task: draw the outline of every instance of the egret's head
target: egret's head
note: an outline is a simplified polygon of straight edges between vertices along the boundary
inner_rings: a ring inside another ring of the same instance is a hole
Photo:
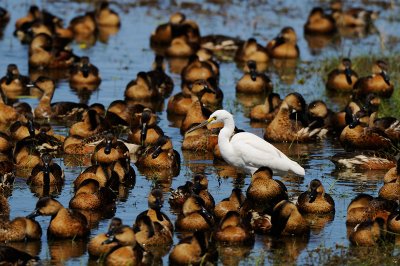
[[[227,120],[233,120],[233,116],[228,111],[224,110],[218,110],[216,111],[210,115],[209,119],[206,120],[200,124],[188,130],[187,133],[189,133],[204,126],[208,124],[214,124],[220,122],[224,123]]]
[[[224,122],[228,119],[233,119],[233,116],[228,111],[224,110],[218,110],[216,111],[210,115],[209,119],[207,120],[209,124],[212,124],[220,122]]]

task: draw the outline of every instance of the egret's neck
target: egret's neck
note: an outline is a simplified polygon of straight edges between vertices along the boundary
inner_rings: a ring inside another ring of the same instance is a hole
[[[224,126],[221,130],[219,134],[219,142],[223,140],[229,142],[230,139],[234,132],[235,126],[234,121],[232,117],[230,117],[224,120]]]

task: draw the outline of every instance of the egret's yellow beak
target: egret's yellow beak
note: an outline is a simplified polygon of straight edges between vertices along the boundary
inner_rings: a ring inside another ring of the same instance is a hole
[[[194,128],[189,129],[186,133],[189,133],[194,131],[200,128],[201,128],[206,125],[215,120],[215,117],[210,117],[209,119],[204,121],[198,125],[193,127]]]

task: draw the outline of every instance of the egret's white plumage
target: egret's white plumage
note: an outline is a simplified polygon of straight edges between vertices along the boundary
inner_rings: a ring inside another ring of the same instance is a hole
[[[291,160],[283,153],[271,144],[259,137],[251,133],[245,132],[234,134],[235,125],[232,114],[224,110],[218,110],[211,114],[210,118],[198,126],[190,130],[191,131],[210,123],[223,122],[224,126],[221,130],[218,136],[218,143],[222,157],[225,161],[234,166],[243,169],[248,173],[252,174],[259,168],[265,166],[275,170],[287,172],[287,171],[291,171],[299,175],[305,176],[305,170],[296,162]]]

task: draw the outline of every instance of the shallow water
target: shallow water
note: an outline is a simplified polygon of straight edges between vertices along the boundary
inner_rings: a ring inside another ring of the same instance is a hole
[[[311,51],[304,37],[302,28],[309,12],[317,1],[308,1],[299,6],[296,0],[277,1],[259,1],[193,1],[189,3],[182,1],[156,1],[136,3],[129,1],[119,1],[111,6],[121,14],[122,24],[120,31],[105,43],[98,41],[91,47],[75,43],[71,46],[77,55],[87,55],[100,70],[102,81],[100,88],[90,96],[89,103],[100,102],[106,106],[115,99],[123,99],[125,85],[136,76],[137,72],[150,69],[155,54],[149,47],[149,35],[159,23],[165,22],[171,13],[180,10],[189,18],[198,22],[202,35],[217,33],[238,36],[244,39],[255,36],[262,44],[276,36],[282,27],[291,25],[298,34],[301,57],[297,70],[293,73],[277,70],[273,66],[267,71],[274,83],[274,91],[284,95],[294,90],[302,93],[307,102],[317,99],[324,99],[333,110],[338,110],[346,103],[346,99],[333,100],[326,95],[320,67],[325,59],[333,57],[365,55],[371,54],[378,57],[400,52],[400,46],[396,45],[400,37],[400,4],[396,1],[388,2],[384,5],[374,0],[367,7],[381,12],[375,25],[378,32],[362,38],[341,38],[319,51]],[[315,178],[321,179],[325,187],[335,200],[336,208],[334,220],[329,222],[320,230],[316,223],[307,243],[278,242],[258,235],[253,249],[249,252],[248,257],[278,263],[283,255],[293,257],[293,261],[302,264],[310,262],[308,250],[324,247],[349,246],[345,228],[346,208],[356,193],[363,192],[376,195],[382,183],[383,172],[360,173],[337,171],[329,158],[342,149],[337,141],[328,139],[314,144],[281,144],[277,145],[294,159],[299,160],[306,170],[304,179],[291,175],[279,177],[286,185],[291,199],[295,199],[301,192],[306,190],[309,182]],[[8,63],[16,63],[23,74],[28,74],[27,57],[27,46],[21,45],[12,34],[15,20],[26,13],[30,4],[34,3],[65,19],[66,23],[75,16],[93,9],[93,4],[77,1],[18,1],[1,1],[2,6],[11,11],[12,18],[6,27],[0,43],[0,73],[5,73]],[[221,168],[216,168],[210,157],[181,152],[182,135],[167,118],[164,105],[159,114],[159,125],[173,141],[174,147],[181,155],[182,163],[180,174],[172,180],[170,187],[175,188],[191,178],[194,173],[205,173],[208,177],[210,190],[217,203],[229,195],[234,184],[246,189],[250,181],[248,177],[244,180],[220,177]],[[223,62],[220,66],[221,75],[220,86],[224,93],[223,108],[234,113],[237,127],[261,136],[264,128],[251,128],[247,115],[250,106],[261,100],[236,97],[234,87],[242,72],[233,62]],[[73,265],[87,263],[88,257],[85,243],[68,241],[47,243],[45,232],[51,217],[37,217],[44,231],[41,243],[29,243],[29,248],[35,249],[44,263]],[[135,188],[130,191],[127,199],[118,202],[115,216],[122,218],[125,223],[131,225],[138,214],[147,208],[147,196],[153,181],[140,174],[135,167],[137,179]],[[26,184],[24,178],[17,178],[9,201],[11,205],[11,217],[27,215],[34,209],[37,199]],[[58,200],[66,207],[73,194],[72,182],[82,169],[78,167],[65,167],[61,159],[55,159],[65,170],[66,181]],[[70,88],[67,80],[59,80],[53,101],[69,100],[78,101],[78,97]],[[106,230],[109,220],[105,218],[91,232],[91,236]],[[175,83],[174,94],[180,90],[180,75],[171,73]],[[66,135],[67,129],[58,125],[56,131]],[[37,99],[23,99],[33,106],[37,105]],[[164,211],[170,213],[167,201],[164,205]],[[242,259],[243,264],[250,263],[248,259]],[[381,46],[381,38],[384,39],[385,46]],[[171,212],[171,220],[176,219]],[[165,255],[164,263],[169,259]],[[325,1],[317,2],[326,5]],[[170,195],[166,192],[165,199]]]

